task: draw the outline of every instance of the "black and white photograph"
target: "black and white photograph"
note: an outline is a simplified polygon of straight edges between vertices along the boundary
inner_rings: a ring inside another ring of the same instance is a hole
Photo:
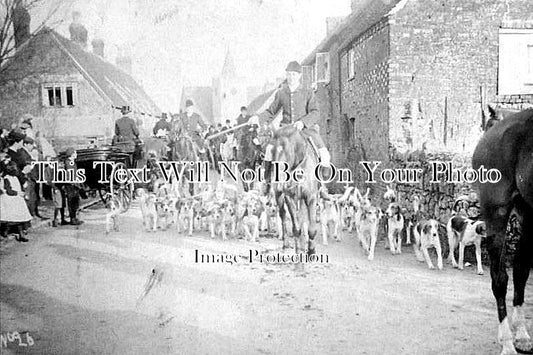
[[[0,0],[0,354],[115,354],[119,355],[210,354],[448,354],[452,355],[533,354],[533,284],[528,281],[533,259],[533,0]]]

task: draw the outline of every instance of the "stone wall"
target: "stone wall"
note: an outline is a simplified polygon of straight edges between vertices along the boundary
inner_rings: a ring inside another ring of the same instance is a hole
[[[525,0],[470,0],[432,1],[412,0],[390,18],[390,133],[391,143],[397,147],[405,144],[405,131],[415,132],[411,147],[418,150],[425,141],[429,149],[471,154],[479,137],[482,118],[482,103],[498,103],[504,100],[509,107],[512,103],[522,105],[533,102],[531,95],[514,98],[497,96],[499,27],[510,20],[533,21],[533,2]],[[406,124],[402,119],[408,113],[413,120]]]

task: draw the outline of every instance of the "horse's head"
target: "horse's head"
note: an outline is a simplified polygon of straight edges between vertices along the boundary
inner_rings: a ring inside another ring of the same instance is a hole
[[[489,116],[489,120],[485,123],[484,131],[486,131],[502,120],[512,115],[518,111],[510,109],[500,108],[493,108],[492,106],[488,105]]]
[[[283,161],[289,163],[289,170],[294,168],[303,161],[306,155],[307,142],[300,132],[292,126],[285,126],[274,133],[274,148],[273,161]]]

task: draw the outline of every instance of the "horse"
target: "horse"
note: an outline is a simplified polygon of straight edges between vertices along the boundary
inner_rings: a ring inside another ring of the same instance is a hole
[[[246,131],[242,132],[238,144],[239,144],[239,148],[237,152],[237,160],[241,162],[240,166],[241,170],[248,169],[255,170],[256,167],[261,165],[262,161],[262,156],[261,145],[259,144],[257,130],[254,126],[248,130],[246,126]],[[249,191],[249,186],[243,182],[244,187],[245,191]]]
[[[472,158],[472,167],[477,170],[482,166],[486,169],[499,169],[502,178],[496,183],[476,182],[480,202],[481,218],[487,223],[487,245],[489,254],[493,295],[496,299],[499,322],[498,335],[499,341],[502,346],[502,354],[516,354],[516,350],[521,351],[532,351],[532,344],[526,328],[526,323],[522,308],[524,301],[524,292],[530,269],[530,265],[533,248],[533,109],[529,109],[514,114],[502,120],[485,132],[477,145]],[[511,322],[507,318],[506,299],[508,280],[505,261],[506,243],[506,229],[512,209],[522,217],[522,233],[518,242],[513,267],[513,280],[514,286],[513,313]],[[511,332],[511,325],[516,327],[516,336]]]
[[[271,167],[272,186],[277,203],[279,216],[283,222],[283,249],[289,249],[289,241],[287,237],[287,210],[291,218],[293,236],[295,243],[294,247],[297,254],[306,251],[309,256],[316,253],[315,244],[315,237],[317,233],[316,210],[319,191],[321,191],[319,181],[314,177],[318,159],[307,140],[294,126],[286,126],[281,128],[274,133],[273,156],[273,164],[279,164],[280,170],[282,163],[286,163],[289,172],[293,172],[297,169],[303,170],[303,181],[299,182],[290,181],[277,182],[274,178],[276,174],[276,166]],[[307,235],[307,249],[304,245],[306,240],[301,227],[302,222],[308,222]],[[307,221],[300,221],[304,208]]]
[[[490,114],[489,119],[486,123],[484,129],[484,131],[486,131],[502,120],[518,112],[518,111],[510,109],[500,109],[496,110],[496,109],[489,105],[488,104],[489,116]],[[484,111],[483,114],[484,116]]]

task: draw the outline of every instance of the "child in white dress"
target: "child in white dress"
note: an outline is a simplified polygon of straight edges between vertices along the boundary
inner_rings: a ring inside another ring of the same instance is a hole
[[[25,232],[25,226],[32,218],[30,214],[24,198],[24,192],[17,177],[18,171],[16,163],[12,161],[6,164],[5,172],[5,176],[3,177],[0,195],[0,223],[4,226],[2,232],[5,235],[10,226],[16,226],[18,233],[17,241],[22,242],[26,242],[29,240],[24,236]]]

